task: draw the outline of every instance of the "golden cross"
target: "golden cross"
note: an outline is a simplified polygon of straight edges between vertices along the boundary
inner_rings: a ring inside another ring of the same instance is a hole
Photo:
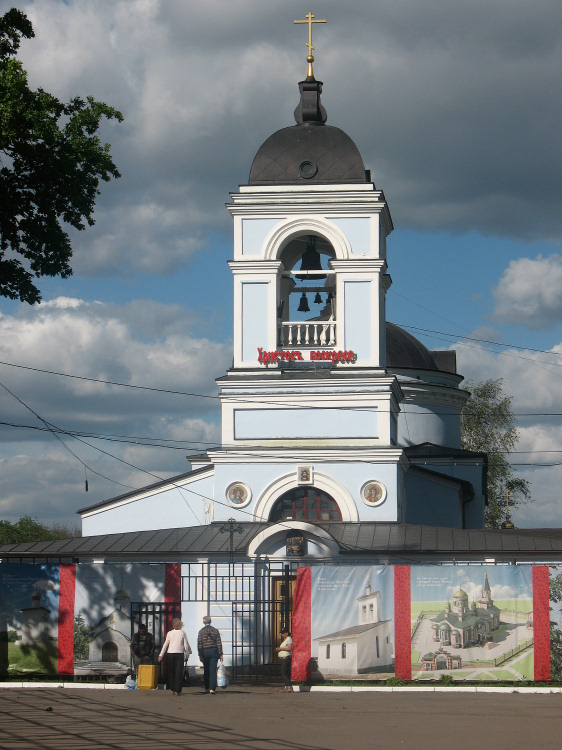
[[[509,503],[510,493],[508,489],[507,488],[505,493],[506,503],[506,520],[508,521],[510,520],[509,507]]]
[[[312,42],[312,23],[326,23],[328,19],[316,19],[310,10],[303,20],[294,20],[294,24],[302,24],[307,23],[309,27],[309,39],[306,45],[309,49],[309,53],[307,57],[308,67],[308,75],[313,77],[312,64],[314,62],[314,58],[312,52],[315,48]]]

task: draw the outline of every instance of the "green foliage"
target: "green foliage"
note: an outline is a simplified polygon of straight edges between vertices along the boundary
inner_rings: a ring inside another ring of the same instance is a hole
[[[41,89],[34,91],[29,88],[26,72],[15,56],[22,38],[34,37],[33,28],[26,15],[13,8],[0,18],[0,196],[0,295],[32,304],[42,299],[33,279],[43,276],[60,276],[65,279],[73,273],[70,264],[72,250],[69,237],[60,224],[65,223],[78,230],[94,224],[93,214],[100,179],[106,181],[121,176],[111,158],[109,144],[102,144],[97,134],[102,118],[122,120],[122,114],[115,109],[88,96],[86,100],[76,97],[65,103]]]
[[[88,658],[89,650],[89,645],[91,641],[90,629],[86,624],[80,611],[75,615],[74,622],[74,660],[84,660]]]
[[[15,643],[19,638],[17,630],[9,630],[5,631],[0,631],[0,643]]]
[[[480,383],[467,383],[466,388],[472,393],[461,414],[461,427],[462,447],[468,450],[486,452],[488,456],[487,489],[488,505],[485,511],[485,527],[490,528],[500,528],[502,521],[506,520],[506,492],[509,491],[509,506],[510,510],[529,500],[531,495],[529,482],[516,476],[513,468],[508,459],[510,453],[515,450],[519,438],[511,403],[513,398],[504,395],[502,379],[491,379]]]
[[[406,685],[406,683],[403,679],[395,677],[392,677],[387,679],[385,684],[388,686],[402,686]]]
[[[74,537],[80,535],[78,529],[71,530],[66,525],[55,523],[50,526],[47,526],[28,516],[24,516],[14,523],[4,520],[0,520],[0,544],[14,544],[26,542],[35,542]]]

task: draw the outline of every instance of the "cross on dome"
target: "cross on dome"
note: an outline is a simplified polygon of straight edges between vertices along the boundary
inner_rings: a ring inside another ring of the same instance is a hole
[[[302,24],[307,23],[309,28],[309,38],[306,46],[308,47],[309,53],[307,57],[308,69],[307,77],[312,78],[314,77],[312,64],[314,61],[314,57],[312,53],[315,48],[312,42],[312,23],[326,23],[328,19],[316,19],[313,13],[310,10],[303,20],[294,20],[294,24]]]

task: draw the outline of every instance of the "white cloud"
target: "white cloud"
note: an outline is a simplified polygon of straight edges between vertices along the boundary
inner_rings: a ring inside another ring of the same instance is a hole
[[[560,293],[562,286],[562,255],[554,254],[549,257],[523,258],[511,261],[493,292],[495,300],[494,319],[502,323],[521,325],[531,329],[540,330],[562,322],[562,297]]]
[[[127,486],[120,486],[88,472],[91,490],[85,502],[79,499],[84,487],[84,467],[48,432],[0,426],[0,439],[4,444],[0,473],[0,510],[3,518],[26,514],[66,521],[79,504],[86,505],[189,469],[184,457],[216,444],[219,439],[217,399],[117,387],[88,380],[69,378],[1,365],[1,382],[14,394],[0,388],[0,406],[4,421],[15,425],[46,426],[24,404],[49,423],[61,429],[114,436],[130,436],[131,442],[98,441],[86,436],[84,443],[64,435],[60,438],[93,470]],[[76,299],[61,298],[32,307],[22,307],[16,316],[4,315],[0,318],[0,359],[4,362],[90,378],[210,396],[215,394],[214,376],[223,375],[231,356],[231,347],[201,338],[190,331],[190,315],[180,307],[140,301],[124,306],[89,303]],[[155,444],[161,441],[173,448],[143,447],[139,443]],[[88,446],[94,445],[111,455],[106,455]],[[111,458],[116,455],[131,466]],[[49,497],[48,508],[40,500]]]

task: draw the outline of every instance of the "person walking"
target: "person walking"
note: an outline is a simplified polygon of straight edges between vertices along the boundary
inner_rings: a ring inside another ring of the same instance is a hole
[[[181,695],[184,673],[184,656],[186,661],[192,652],[185,633],[183,630],[183,622],[178,618],[174,618],[172,624],[172,629],[167,633],[166,638],[158,658],[159,663],[166,654],[166,662],[168,677],[168,686],[174,696]]]
[[[282,643],[275,649],[280,659],[281,669],[281,676],[284,682],[283,692],[293,692],[291,678],[293,642],[288,628],[283,627],[281,631]]]
[[[211,626],[211,616],[204,616],[203,621],[204,627],[199,631],[197,644],[199,659],[203,663],[204,671],[204,682],[205,692],[212,694],[216,694],[217,680],[217,670],[218,660],[223,661],[223,652],[221,638],[219,631],[215,628]]]

